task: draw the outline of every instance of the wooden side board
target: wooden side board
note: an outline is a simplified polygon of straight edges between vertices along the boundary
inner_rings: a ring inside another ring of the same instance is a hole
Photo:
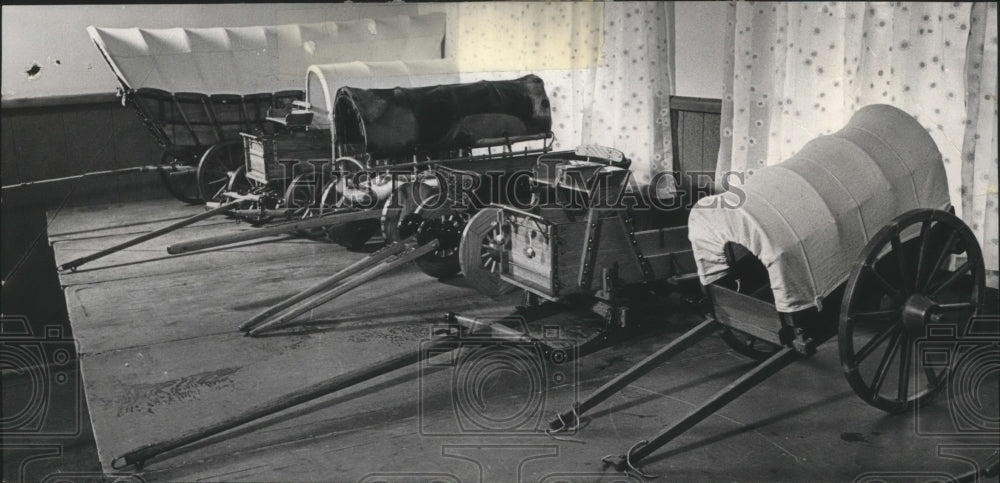
[[[695,175],[701,172],[713,177],[716,166],[721,136],[720,129],[721,115],[721,100],[675,96],[671,100],[671,125],[674,147],[675,169],[682,173]]]

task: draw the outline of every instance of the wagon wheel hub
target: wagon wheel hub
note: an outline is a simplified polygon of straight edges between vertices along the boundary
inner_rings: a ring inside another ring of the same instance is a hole
[[[509,241],[499,226],[495,226],[491,232],[483,239],[482,252],[483,262],[484,266],[489,265],[489,269],[493,271],[497,269],[501,258],[501,253],[505,247],[509,247]]]
[[[908,334],[912,337],[920,337],[924,335],[927,324],[940,322],[941,315],[938,309],[938,304],[929,298],[922,294],[912,294],[903,305],[901,311],[903,325]]]
[[[501,279],[503,252],[510,249],[511,239],[508,229],[499,222],[500,209],[495,207],[486,207],[471,217],[463,233],[459,249],[461,270],[467,283],[481,293],[490,297],[496,297],[513,290],[514,286]]]
[[[442,217],[436,217],[420,219],[419,226],[416,231],[419,244],[427,243],[436,238],[439,242],[439,249],[434,252],[438,256],[449,256],[457,250],[461,239],[463,229],[467,220],[463,215],[453,213]]]

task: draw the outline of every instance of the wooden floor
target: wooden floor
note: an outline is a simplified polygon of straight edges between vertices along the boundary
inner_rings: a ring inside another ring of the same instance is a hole
[[[177,241],[253,228],[220,217],[200,223],[60,275],[79,352],[86,395],[101,462],[109,473],[111,459],[129,450],[178,435],[318,381],[418,347],[444,312],[505,315],[517,301],[516,293],[494,301],[465,286],[461,277],[442,282],[428,277],[412,266],[376,281],[310,313],[307,326],[282,334],[248,339],[235,327],[263,308],[314,283],[364,256],[334,245],[289,238],[178,256],[167,255],[164,247]],[[714,337],[698,345],[596,408],[585,428],[565,439],[554,439],[531,429],[699,322],[697,314],[663,313],[663,328],[640,340],[616,346],[583,359],[566,371],[564,384],[552,383],[519,430],[496,435],[464,419],[454,365],[434,363],[402,370],[150,461],[141,474],[148,480],[309,481],[385,481],[439,477],[440,481],[590,481],[620,477],[600,464],[601,456],[621,453],[638,440],[647,439],[752,366]],[[862,476],[957,474],[973,468],[954,453],[980,460],[995,440],[947,435],[949,402],[943,398],[915,415],[890,416],[868,406],[855,396],[841,374],[835,343],[827,343],[815,357],[793,365],[699,425],[647,461],[646,470],[675,480],[808,481],[849,481]],[[203,210],[166,200],[49,212],[49,234],[58,265]],[[521,408],[516,394],[486,403]],[[546,322],[559,325],[580,321],[565,313]]]

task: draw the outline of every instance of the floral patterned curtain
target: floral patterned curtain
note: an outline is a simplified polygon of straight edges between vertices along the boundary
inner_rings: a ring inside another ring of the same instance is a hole
[[[592,71],[592,96],[589,103],[581,112],[583,129],[582,138],[585,142],[607,145],[621,149],[633,162],[633,173],[640,184],[646,184],[655,173],[673,170],[669,99],[675,88],[672,66],[671,48],[673,17],[672,5],[661,2],[629,3],[605,3],[603,55],[605,63]]]
[[[474,2],[442,5],[421,5],[421,13],[437,9],[448,12],[445,55],[456,59],[463,81],[510,78],[530,73],[538,75],[544,80],[551,105],[557,149],[571,149],[582,143],[601,144],[619,149],[632,159],[632,171],[640,185],[647,183],[654,173],[672,169],[669,98],[673,91],[672,48],[673,7],[667,2],[564,2]]]
[[[998,188],[997,119],[997,61],[998,57],[997,36],[997,3],[974,3],[970,23],[970,34],[966,67],[966,86],[965,99],[968,112],[968,121],[962,145],[961,192],[961,205],[962,215],[981,242],[987,268],[993,271],[989,282],[992,287],[997,287],[997,273],[1000,244],[998,240]]]
[[[726,41],[729,48],[722,116],[722,141],[717,169],[717,184],[728,171],[751,174],[755,168],[778,163],[790,157],[809,140],[841,128],[856,110],[871,103],[892,104],[911,114],[925,126],[942,152],[953,206],[977,234],[982,245],[992,286],[996,286],[997,255],[996,150],[996,4],[963,3],[773,2],[750,3],[730,3]]]

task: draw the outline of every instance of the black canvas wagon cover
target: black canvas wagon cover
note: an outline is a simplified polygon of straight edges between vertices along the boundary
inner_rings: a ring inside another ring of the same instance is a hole
[[[514,80],[492,81],[411,88],[369,89],[342,87],[337,93],[334,110],[335,138],[344,153],[367,153],[385,155],[414,152],[430,152],[495,144],[504,139],[547,134],[551,129],[550,105],[542,79],[534,75],[528,75]]]

